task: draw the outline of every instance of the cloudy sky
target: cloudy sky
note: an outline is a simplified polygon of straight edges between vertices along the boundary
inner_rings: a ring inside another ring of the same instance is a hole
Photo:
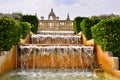
[[[37,13],[37,14],[40,19],[40,16],[45,16],[45,19],[47,19],[47,17],[51,9],[52,8],[53,8],[56,15],[60,17],[60,19],[66,19],[66,15],[69,13],[70,14],[70,18],[73,19],[75,18],[73,17],[80,16],[88,16],[104,14],[112,14],[110,13],[119,14],[120,16],[120,0],[0,0],[0,12],[3,13],[8,13],[19,12],[25,14],[33,14]]]

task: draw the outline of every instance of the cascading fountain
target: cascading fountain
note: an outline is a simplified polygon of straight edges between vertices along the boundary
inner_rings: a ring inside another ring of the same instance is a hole
[[[17,61],[18,63],[17,67],[19,71],[17,73],[13,74],[14,75],[10,77],[9,76],[7,80],[10,78],[13,80],[104,80],[105,79],[101,78],[95,76],[92,71],[94,68],[94,47],[92,46],[86,46],[81,44],[81,37],[79,36],[73,35],[73,32],[69,31],[68,32],[62,31],[63,32],[55,31],[57,32],[49,31],[38,31],[39,34],[35,34],[31,35],[31,44],[27,44],[21,45],[19,47],[18,57]],[[17,79],[16,78],[17,76]]]
[[[51,31],[38,31],[38,34],[35,34],[31,35],[31,44],[20,45],[20,55],[18,64],[20,64],[21,71],[29,72],[30,71],[35,72],[34,75],[36,72],[40,72],[40,74],[46,73],[45,75],[49,73],[58,76],[62,76],[61,78],[64,76],[63,73],[67,73],[66,74],[67,77],[71,75],[71,76],[73,75],[76,77],[83,75],[85,76],[83,77],[87,76],[88,73],[92,75],[89,71],[93,70],[94,60],[94,47],[90,46],[85,46],[81,44],[81,36],[73,35],[74,33],[71,31]],[[47,80],[49,80],[48,78]]]

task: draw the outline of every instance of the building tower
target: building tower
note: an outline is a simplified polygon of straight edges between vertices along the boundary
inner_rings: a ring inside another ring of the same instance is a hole
[[[51,11],[48,16],[48,20],[56,20],[56,16],[54,12],[53,13],[53,9],[51,9]]]
[[[66,20],[69,21],[70,21],[69,13],[68,12]]]

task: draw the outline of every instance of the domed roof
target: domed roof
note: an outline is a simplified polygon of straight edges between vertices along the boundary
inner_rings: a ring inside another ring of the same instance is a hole
[[[48,20],[49,18],[50,20],[51,16],[54,21],[56,18],[56,16],[54,12],[53,13],[53,9],[51,9],[51,11],[48,16]]]

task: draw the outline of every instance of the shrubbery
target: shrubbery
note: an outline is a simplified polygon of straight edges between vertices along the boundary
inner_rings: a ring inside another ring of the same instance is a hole
[[[0,18],[0,53],[2,51],[6,51],[10,50],[12,46],[17,44],[20,40],[20,38],[23,38],[24,39],[30,31],[30,24],[26,22],[16,22],[11,18],[7,18],[3,17],[5,18]]]
[[[25,15],[23,16],[21,21],[24,22],[29,22],[31,25],[32,26],[31,31],[34,33],[36,33],[38,28],[38,25],[39,21],[37,17],[33,15]]]
[[[25,38],[30,31],[31,26],[30,25],[29,23],[25,22],[20,22],[20,24],[22,28],[21,34],[23,39]]]
[[[120,18],[114,18],[112,19],[106,19],[99,22],[98,24],[91,28],[93,37],[95,42],[96,43],[100,45],[104,51],[112,51],[114,56],[116,56],[120,58]]]
[[[73,24],[74,22],[74,30],[75,34],[79,33],[81,30],[80,24],[82,20],[86,18],[87,17],[77,17],[75,18]]]
[[[8,51],[12,46],[13,45],[17,44],[20,40],[21,36],[21,31],[22,29],[20,25],[18,24],[20,23],[15,22],[13,19],[9,18],[0,18],[0,51]]]
[[[92,39],[91,27],[98,23],[100,20],[101,19],[95,18],[85,18],[85,20],[84,18],[80,24],[81,28],[81,30],[88,40],[91,39]]]
[[[80,17],[76,17],[74,20],[74,29],[75,33],[79,33],[77,32],[82,31],[87,38],[87,39],[91,39],[93,38],[96,44],[100,45],[103,51],[112,51],[114,56],[119,57],[120,59],[120,18],[108,18],[104,19],[96,18],[85,18],[81,20]]]
[[[30,31],[31,27],[30,24],[31,22],[32,27],[32,31],[35,32],[37,32],[38,22],[38,20],[36,16],[24,16],[22,17],[23,21],[27,21],[25,22],[15,22],[17,21],[11,18],[5,17],[1,17],[0,20],[0,53],[2,51],[6,51],[10,50],[12,46],[17,44],[20,40],[20,38],[23,38],[24,39]],[[28,22],[30,23],[27,23]]]

